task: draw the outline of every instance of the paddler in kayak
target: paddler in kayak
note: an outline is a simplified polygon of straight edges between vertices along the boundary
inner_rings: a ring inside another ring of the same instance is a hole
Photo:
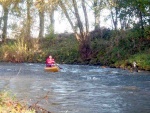
[[[50,54],[46,60],[46,67],[50,67],[55,66],[55,61],[52,57]]]

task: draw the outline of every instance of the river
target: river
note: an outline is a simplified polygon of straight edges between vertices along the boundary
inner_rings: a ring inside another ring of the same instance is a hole
[[[17,64],[13,63],[0,63],[0,89],[1,91],[5,90],[13,92],[20,101],[26,101],[29,105],[37,103],[40,106],[53,113],[150,113],[150,72],[129,72],[128,70],[124,70],[115,68],[105,68],[98,66],[78,65],[74,65],[60,64],[61,69],[60,72],[53,73],[44,71],[44,64],[36,63],[21,63]]]

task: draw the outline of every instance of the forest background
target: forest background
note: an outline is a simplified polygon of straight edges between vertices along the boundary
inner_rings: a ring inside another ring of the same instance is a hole
[[[150,0],[82,0],[0,0],[1,11],[0,18],[1,39],[0,48],[0,61],[7,62],[32,62],[45,63],[45,58],[51,54],[55,59],[57,63],[76,64],[81,64],[102,65],[114,67],[118,67],[126,69],[131,69],[133,62],[136,62],[139,69],[150,70]],[[61,22],[66,21],[64,28],[68,28],[62,33],[57,33],[57,28],[61,27],[54,22],[59,21]],[[109,12],[107,17],[102,20],[104,11]],[[110,24],[110,25],[106,27],[102,26],[103,22]],[[60,14],[60,18],[55,18],[56,13]],[[91,22],[92,17],[94,21]]]

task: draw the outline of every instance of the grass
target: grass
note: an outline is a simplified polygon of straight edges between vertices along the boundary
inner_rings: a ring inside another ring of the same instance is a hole
[[[129,57],[129,62],[133,62],[133,61],[137,62],[137,64],[140,69],[149,70],[150,72],[150,48],[148,53],[148,51],[141,53],[136,54],[131,57],[130,59]]]
[[[128,69],[132,68],[133,62],[136,62],[137,64],[138,69],[143,70],[145,70],[150,71],[150,56],[149,52],[150,54],[150,49],[147,50],[143,52],[138,53],[133,55],[129,55],[131,56],[129,57],[128,58],[123,60],[119,60],[114,63],[115,67],[127,68]]]
[[[35,113],[35,110],[31,109],[29,109],[27,105],[25,103],[21,103],[14,98],[16,97],[12,96],[9,92],[0,92],[0,113]]]

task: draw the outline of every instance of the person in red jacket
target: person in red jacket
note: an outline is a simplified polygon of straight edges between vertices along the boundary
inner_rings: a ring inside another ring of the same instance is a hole
[[[51,67],[55,65],[55,61],[52,57],[51,54],[46,60],[46,67]]]

